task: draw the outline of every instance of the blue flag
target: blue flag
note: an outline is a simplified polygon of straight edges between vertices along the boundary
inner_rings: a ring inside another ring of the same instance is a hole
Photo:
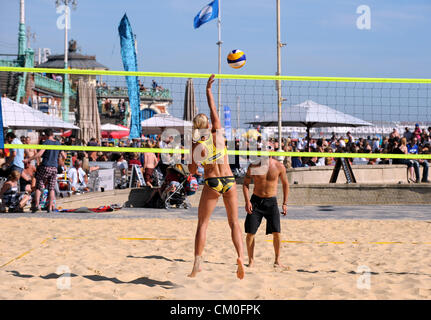
[[[198,28],[203,24],[218,17],[219,9],[219,0],[214,0],[199,11],[199,12],[194,19],[194,29]]]
[[[224,106],[224,123],[226,139],[230,141],[231,139],[232,141],[232,136],[231,117],[231,111],[229,106]]]
[[[137,61],[134,35],[129,21],[125,13],[118,28],[120,37],[121,49],[121,53],[124,69],[126,71],[138,71],[137,66]],[[141,137],[142,130],[141,128],[140,105],[140,99],[138,77],[134,76],[126,76],[126,81],[127,83],[129,100],[131,111],[131,120],[129,137],[132,139]]]

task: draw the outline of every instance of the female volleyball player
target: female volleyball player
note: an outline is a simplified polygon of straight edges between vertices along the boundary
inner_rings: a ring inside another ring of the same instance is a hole
[[[198,211],[198,221],[195,239],[195,259],[192,271],[189,277],[195,277],[197,273],[201,270],[202,254],[204,249],[206,238],[206,233],[210,217],[215,207],[220,196],[222,196],[226,210],[228,221],[231,231],[232,240],[238,256],[237,261],[237,277],[243,280],[244,274],[242,234],[238,219],[238,200],[236,183],[228,162],[227,150],[220,120],[218,116],[211,89],[214,81],[214,75],[211,75],[207,83],[206,91],[207,99],[210,111],[211,125],[210,124],[208,118],[205,114],[198,114],[193,120],[193,129],[192,162],[189,166],[190,173],[194,174],[197,169],[197,163],[201,163],[204,168],[204,175],[205,183],[201,196]]]

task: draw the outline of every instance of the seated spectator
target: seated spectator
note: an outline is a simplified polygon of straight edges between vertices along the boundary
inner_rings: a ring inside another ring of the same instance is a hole
[[[380,147],[380,143],[378,138],[373,138],[372,148],[372,152],[375,153],[379,153],[381,151]]]
[[[95,151],[91,152],[89,154],[89,161],[94,162],[98,161],[97,160],[97,152]]]
[[[353,165],[363,165],[368,163],[368,159],[363,157],[359,158],[360,157],[357,157],[353,158],[349,158],[348,161]],[[353,145],[351,149],[349,150],[347,150],[347,152],[354,153],[370,153],[370,151],[364,151],[364,149],[359,149],[361,148],[357,145]],[[368,143],[365,140],[364,144]]]
[[[36,182],[35,174],[36,172],[36,167],[34,166],[30,163],[25,163],[24,165],[24,169],[21,174],[20,179],[20,191],[22,192],[26,192],[30,193],[35,190]]]
[[[389,148],[389,141],[388,137],[385,136],[383,137],[382,138],[381,150],[387,149],[386,150],[390,149]]]
[[[393,130],[389,136],[390,139],[396,138],[400,139],[400,135],[396,128],[393,128]]]
[[[0,198],[2,201],[0,205],[0,212],[6,212],[6,208],[8,208],[8,212],[23,212],[23,209],[27,203],[30,198],[29,192],[20,193],[18,189],[18,182],[20,178],[20,172],[15,170],[10,173],[10,174],[7,180],[3,185],[0,191]]]
[[[422,129],[421,131],[420,127],[418,123],[415,124],[415,129],[413,133],[413,136],[416,137],[416,138],[419,142],[421,138]]]
[[[127,171],[128,167],[127,161],[124,158],[124,156],[121,152],[120,154],[114,155],[114,159],[115,163],[114,166],[115,168],[120,170],[122,176],[127,175]]]
[[[392,153],[397,154],[408,154],[407,142],[406,138],[403,137],[400,142],[400,144],[399,145],[398,139],[394,139],[393,142],[393,148]],[[393,159],[393,164],[403,164],[407,165],[408,169],[408,172],[410,177],[408,177],[408,182],[416,182],[413,178],[414,172],[414,165],[412,160],[406,159]]]
[[[325,160],[325,166],[335,166],[335,161],[333,157],[326,157]]]
[[[309,167],[316,166],[317,164],[317,157],[312,157],[310,158],[309,158],[307,162],[304,165],[304,167]]]
[[[139,165],[137,166],[142,167],[142,164],[140,160],[139,159],[139,155],[138,153],[134,153],[133,152],[132,157],[129,161],[128,168],[131,169],[132,169],[133,164],[134,165]]]
[[[370,165],[376,165],[378,160],[380,159],[375,158],[371,158],[369,159],[367,164]]]
[[[204,170],[203,166],[199,163],[198,165],[196,174],[194,176],[196,179],[198,184],[200,185],[204,184]]]
[[[315,158],[317,159],[316,164],[316,166],[325,166],[325,158],[323,157],[318,157],[320,158]]]
[[[73,167],[69,169],[68,176],[68,178],[71,184],[71,189],[73,193],[77,193],[85,191],[86,192],[90,190],[87,186],[88,182],[88,177],[84,170],[82,168],[82,161],[80,160],[76,160]]]
[[[124,159],[124,155],[121,153],[113,154],[113,161],[115,161],[114,165],[114,169],[116,169],[120,171],[121,178],[117,179],[116,179],[115,183],[116,187],[121,189],[126,188],[127,183],[128,179],[127,172],[128,168],[128,164],[126,160]]]
[[[419,159],[415,160],[412,160],[416,177],[415,183],[416,182],[417,183],[421,182],[425,183],[429,183],[428,178],[429,165],[428,161],[427,161],[423,159]],[[417,136],[413,136],[411,142],[407,145],[407,149],[409,154],[418,154],[419,152],[419,147],[417,144],[417,140],[418,142]],[[423,166],[423,174],[422,181],[420,178],[420,166]]]
[[[408,127],[405,127],[405,132],[403,133],[403,137],[404,137],[408,140],[406,141],[410,141],[413,135],[412,131],[411,133]]]
[[[97,161],[103,162],[107,162],[109,159],[106,153],[102,152],[97,152]]]
[[[98,146],[98,142],[97,142],[96,138],[92,137],[94,138],[91,138],[89,142],[88,141],[87,146]]]
[[[333,157],[326,157],[325,160],[325,165],[328,166],[335,166],[335,161]],[[324,150],[325,153],[332,153],[333,151],[334,150],[330,147],[326,147]]]
[[[292,168],[302,167],[303,166],[302,163],[301,158],[299,157],[292,157]]]

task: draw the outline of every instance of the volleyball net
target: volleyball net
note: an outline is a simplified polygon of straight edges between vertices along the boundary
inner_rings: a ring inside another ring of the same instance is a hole
[[[212,91],[227,142],[228,154],[243,156],[266,156],[403,159],[431,159],[430,131],[431,125],[431,79],[382,78],[325,77],[278,76],[217,74]],[[158,113],[168,113],[177,119],[184,119],[186,113],[209,113],[206,91],[209,74],[139,72],[93,70],[0,67],[0,86],[2,97],[3,126],[5,130],[26,129],[42,130],[48,128],[56,128],[53,118],[62,119],[62,79],[67,73],[70,81],[69,123],[79,127],[80,123],[73,119],[77,108],[79,91],[77,85],[80,77],[94,85],[99,114],[103,121],[129,127],[131,116],[126,76],[137,77],[139,85],[140,105],[140,117],[144,122]],[[77,151],[122,152],[147,152],[189,154],[191,143],[191,126],[183,126],[159,119],[158,128],[142,126],[142,133],[147,141],[157,141],[157,136],[173,137],[166,148],[131,147],[122,143],[118,146],[92,146],[87,145],[88,141],[81,141],[82,145],[49,146],[36,144],[12,145],[5,142],[5,148],[57,149]],[[51,120],[25,110],[17,112],[19,106],[11,105],[20,89],[23,93],[19,102],[50,115]],[[394,152],[404,136],[408,145],[416,137],[417,150],[409,154],[401,154]],[[279,101],[281,105],[282,140],[278,141]],[[400,139],[393,139],[397,131]],[[67,128],[58,132],[64,135]],[[281,93],[281,101],[278,94],[278,88]]]

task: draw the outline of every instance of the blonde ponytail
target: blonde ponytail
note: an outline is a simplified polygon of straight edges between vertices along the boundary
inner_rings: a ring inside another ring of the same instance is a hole
[[[202,129],[208,129],[209,127],[209,122],[208,118],[205,114],[201,113],[194,117],[193,122],[192,138],[195,142],[200,140],[201,139],[201,135]]]

